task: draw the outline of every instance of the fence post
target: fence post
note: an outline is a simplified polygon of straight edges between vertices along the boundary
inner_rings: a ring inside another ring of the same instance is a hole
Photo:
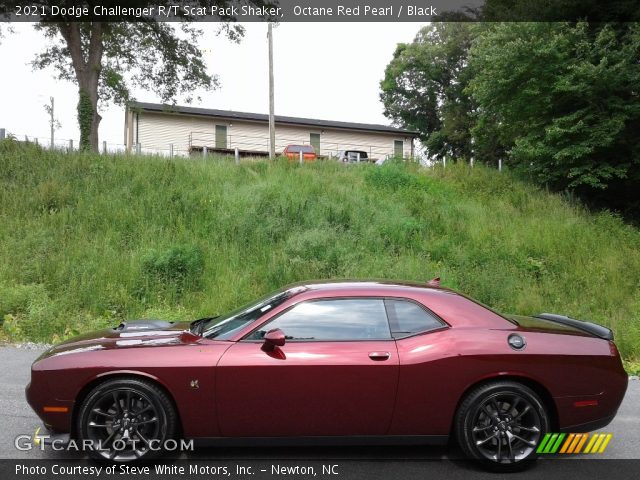
[[[170,158],[173,158],[174,154],[174,145],[172,142],[170,145]]]
[[[39,145],[38,140],[38,139],[36,136],[34,140],[35,140],[35,145],[37,146]]]
[[[499,159],[498,162],[498,170],[501,171],[502,171],[502,159]]]
[[[356,155],[357,163],[360,163],[360,154],[358,151]]]
[[[207,146],[204,146],[203,149],[203,157],[206,157],[208,153],[208,149]]]
[[[6,133],[5,128],[0,128],[0,140],[4,140],[5,138]]]
[[[302,166],[303,162],[303,153],[302,148],[299,153],[299,162]]]
[[[70,139],[69,142],[69,147],[68,145],[69,152],[72,152],[73,150],[73,139]]]
[[[103,141],[103,154],[107,154],[107,142],[105,141]]]
[[[443,157],[443,168],[446,168],[446,157]]]
[[[136,143],[136,154],[141,154],[141,143],[137,142],[139,143]]]
[[[471,157],[470,162],[470,166],[473,167],[474,165],[474,161],[473,157]]]
[[[238,164],[240,163],[240,159],[238,146],[237,148],[236,146],[234,151],[235,157],[235,163]]]

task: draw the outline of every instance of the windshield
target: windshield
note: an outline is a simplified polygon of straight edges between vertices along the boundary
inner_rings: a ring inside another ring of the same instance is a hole
[[[229,313],[208,321],[204,326],[203,331],[203,337],[221,340],[226,340],[233,336],[235,333],[250,323],[256,320],[269,311],[281,304],[292,296],[304,290],[304,286],[272,293],[256,301],[254,301]]]

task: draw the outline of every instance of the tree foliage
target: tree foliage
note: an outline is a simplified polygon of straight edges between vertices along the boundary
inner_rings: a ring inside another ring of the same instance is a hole
[[[392,60],[386,68],[384,78],[381,82],[381,99],[385,108],[385,115],[397,123],[418,132],[430,155],[439,159],[446,157],[469,158],[471,151],[471,137],[469,132],[474,108],[472,100],[465,90],[469,80],[469,71],[467,67],[467,56],[475,26],[469,23],[434,23],[420,30],[412,44],[398,44]]]
[[[477,25],[436,25],[423,29],[412,44],[398,46],[381,85],[386,114],[401,125],[419,130],[431,156],[438,158],[451,154],[464,158],[471,154],[480,161],[491,162],[501,158],[533,180],[554,189],[573,191],[589,201],[637,215],[640,211],[640,201],[637,194],[640,180],[640,24],[570,22],[512,22]],[[467,33],[462,39],[451,36],[454,31]],[[470,151],[460,148],[460,138]],[[494,5],[508,6],[504,0]],[[458,49],[453,48],[456,40],[460,41]],[[452,136],[450,125],[457,125]]]
[[[475,71],[468,90],[481,107],[474,131],[478,133],[488,124],[495,126],[494,137],[508,150],[510,163],[529,174],[534,180],[557,189],[571,189],[592,199],[600,199],[617,208],[627,208],[633,199],[630,195],[640,184],[640,55],[640,25],[636,23],[623,26],[558,23],[509,23],[492,25],[477,38],[472,48],[470,61]]]
[[[175,102],[179,97],[188,103],[194,99],[194,92],[212,89],[218,85],[218,77],[208,72],[198,41],[204,31],[197,25],[210,25],[190,22],[188,17],[182,17],[182,22],[159,22],[156,18],[144,17],[135,22],[123,21],[117,18],[110,18],[106,21],[76,22],[73,18],[42,21],[35,26],[46,36],[47,46],[32,62],[34,69],[53,68],[58,79],[75,82],[78,86],[78,118],[81,136],[81,147],[98,150],[98,129],[101,118],[99,112],[101,106],[110,103],[125,105],[131,100],[135,88],[153,91],[166,103]],[[221,27],[215,27],[233,41],[239,41],[244,32],[242,27],[232,22],[233,18],[225,17]],[[133,0],[127,3],[128,7],[146,7],[172,3],[167,1]],[[196,0],[192,4],[203,6],[230,4],[232,0]],[[48,0],[35,0],[29,3],[36,5],[58,4],[61,2]],[[265,0],[248,0],[252,4],[263,5]]]

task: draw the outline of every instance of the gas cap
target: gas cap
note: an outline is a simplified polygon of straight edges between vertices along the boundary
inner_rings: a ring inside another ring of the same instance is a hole
[[[525,348],[526,344],[525,338],[518,334],[511,334],[508,338],[508,345],[515,350],[522,350]]]

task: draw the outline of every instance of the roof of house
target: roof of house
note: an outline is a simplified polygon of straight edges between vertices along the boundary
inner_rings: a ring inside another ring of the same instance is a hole
[[[268,114],[263,114],[242,112],[226,110],[209,109],[194,107],[137,102],[133,102],[130,107],[135,110],[141,110],[146,111],[211,117],[264,122],[268,122]],[[312,119],[275,115],[275,122],[280,124],[301,125],[330,128],[370,131],[386,133],[394,133],[406,136],[417,136],[417,132],[384,125]]]

